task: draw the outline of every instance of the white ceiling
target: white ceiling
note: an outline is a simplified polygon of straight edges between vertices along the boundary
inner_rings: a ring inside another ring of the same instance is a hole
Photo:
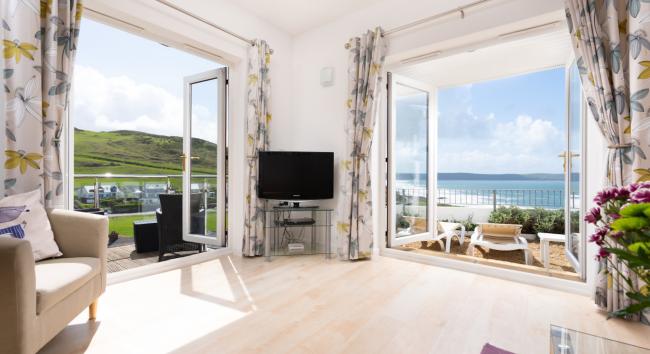
[[[382,0],[322,0],[318,1],[308,0],[227,0],[234,4],[250,12],[283,30],[293,35],[302,33],[310,29],[315,28],[330,22],[344,15],[358,10],[378,2]]]
[[[557,31],[516,40],[512,40],[471,51],[466,51],[444,57],[445,49],[442,50],[439,58],[435,58],[415,64],[400,67],[392,71],[415,80],[436,86],[451,86],[483,81],[525,73],[566,64],[572,52],[571,40],[567,30],[563,29]]]

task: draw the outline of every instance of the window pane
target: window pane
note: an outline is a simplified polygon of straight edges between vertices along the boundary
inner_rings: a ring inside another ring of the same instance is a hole
[[[569,145],[568,150],[570,153],[569,169],[570,175],[570,183],[568,187],[568,208],[570,215],[569,221],[568,240],[567,248],[578,261],[579,259],[579,253],[582,219],[580,215],[580,209],[581,193],[579,184],[581,171],[581,147],[582,141],[581,137],[582,97],[579,73],[575,64],[571,68],[570,75],[569,100]]]
[[[191,84],[191,185],[192,201],[190,207],[191,229],[189,233],[216,237],[217,225],[217,162],[218,138],[217,116],[218,108],[218,79],[213,79]]]
[[[395,144],[394,148],[396,171],[395,199],[396,203],[396,236],[400,237],[427,232],[428,226],[428,181],[429,177],[428,164],[428,93],[423,91],[396,83],[394,87],[394,93],[396,109],[395,122]]]

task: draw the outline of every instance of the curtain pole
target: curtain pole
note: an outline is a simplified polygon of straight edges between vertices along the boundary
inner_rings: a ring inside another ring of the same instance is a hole
[[[382,32],[383,37],[389,36],[396,33],[415,27],[428,23],[453,14],[459,12],[461,20],[465,18],[465,11],[473,8],[493,0],[479,0],[469,4],[450,10],[417,20]],[[345,49],[350,49],[350,44],[346,42]]]
[[[207,25],[238,39],[242,41],[247,43],[252,46],[255,46],[255,41],[252,40],[238,34],[216,24],[206,19],[196,15],[166,0],[156,0],[157,2],[166,6],[176,11],[184,14]],[[273,54],[273,49],[270,49],[270,53]],[[118,21],[123,22],[123,21],[118,19]],[[98,13],[98,11],[92,11]],[[134,26],[140,28],[140,26]]]

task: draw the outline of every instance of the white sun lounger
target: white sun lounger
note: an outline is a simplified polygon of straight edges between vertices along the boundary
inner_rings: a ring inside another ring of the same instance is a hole
[[[531,259],[527,241],[524,237],[520,236],[522,225],[485,223],[477,226],[471,237],[471,239],[467,254],[474,256],[474,252],[475,246],[480,246],[484,248],[502,251],[512,251],[523,250],[526,264],[531,264]]]

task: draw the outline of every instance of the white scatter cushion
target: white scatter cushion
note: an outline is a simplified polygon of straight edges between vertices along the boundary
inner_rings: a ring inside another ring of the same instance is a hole
[[[11,237],[29,240],[35,261],[53,257],[57,257],[62,255],[55,241],[52,229],[45,209],[41,203],[41,193],[39,189],[34,191],[10,196],[0,199],[0,237]]]

